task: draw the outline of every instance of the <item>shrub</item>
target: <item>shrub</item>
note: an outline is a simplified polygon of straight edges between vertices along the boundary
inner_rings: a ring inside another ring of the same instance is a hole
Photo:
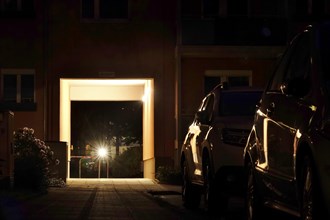
[[[30,128],[24,127],[14,132],[13,140],[14,146],[14,156],[15,160],[14,171],[14,183],[15,187],[20,188],[25,188],[35,190],[43,190],[47,189],[51,175],[51,171],[53,167],[59,164],[59,160],[54,158],[54,152],[46,145],[44,141],[37,139],[34,135],[34,130]]]
[[[181,172],[174,169],[170,167],[166,166],[159,166],[156,171],[156,179],[161,182],[163,183],[176,184],[181,184]]]
[[[110,162],[111,172],[110,171],[111,177],[118,178],[129,178],[142,177],[141,167],[142,153],[142,148],[140,147],[133,147],[128,149],[120,155]]]

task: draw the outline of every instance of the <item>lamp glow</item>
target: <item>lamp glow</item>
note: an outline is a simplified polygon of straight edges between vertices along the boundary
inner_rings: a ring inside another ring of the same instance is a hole
[[[106,148],[99,148],[97,152],[97,155],[101,158],[103,158],[107,156],[108,152]]]

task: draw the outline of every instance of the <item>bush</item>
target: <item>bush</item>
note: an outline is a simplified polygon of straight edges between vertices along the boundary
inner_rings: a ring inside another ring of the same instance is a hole
[[[45,142],[38,139],[34,135],[34,130],[30,128],[24,127],[15,132],[14,133],[13,141],[14,145],[14,157],[15,161],[14,170],[14,186],[17,188],[23,188],[35,190],[46,190],[49,184],[51,175],[50,169],[51,171],[54,165],[55,166],[59,164],[59,160],[54,158],[54,152],[45,143]]]
[[[142,151],[141,147],[133,147],[128,149],[120,155],[115,158],[115,159],[111,161],[110,166],[111,170],[110,175],[111,173],[111,177],[118,178],[133,178],[142,177],[141,167],[142,155]]]
[[[173,169],[173,168],[166,166],[160,166],[157,168],[156,175],[156,179],[161,182],[163,183],[176,184],[181,184],[181,172]]]

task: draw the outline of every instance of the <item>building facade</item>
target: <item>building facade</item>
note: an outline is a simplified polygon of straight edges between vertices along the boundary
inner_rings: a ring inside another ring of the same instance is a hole
[[[0,110],[14,112],[13,130],[23,127],[33,128],[37,137],[46,141],[65,141],[70,142],[70,138],[63,138],[62,132],[68,128],[61,127],[64,119],[61,104],[61,80],[119,80],[143,79],[153,83],[151,131],[153,138],[147,140],[152,149],[145,153],[146,160],[152,158],[151,179],[158,166],[178,166],[178,156],[185,131],[201,99],[215,84],[226,81],[233,85],[246,85],[263,87],[276,60],[293,34],[310,21],[328,13],[330,5],[327,1],[303,1],[222,0],[161,0],[157,1],[145,0],[134,1],[130,0],[111,1],[101,0],[74,0],[70,1],[50,0],[0,0],[0,73],[1,77],[0,94]]]

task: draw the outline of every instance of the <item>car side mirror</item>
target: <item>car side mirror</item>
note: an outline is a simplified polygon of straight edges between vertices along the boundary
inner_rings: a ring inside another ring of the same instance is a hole
[[[299,78],[295,78],[295,79],[290,80],[288,84],[287,83],[286,93],[297,97],[300,98],[301,98],[308,94],[310,88],[310,84],[308,80],[306,79]]]

